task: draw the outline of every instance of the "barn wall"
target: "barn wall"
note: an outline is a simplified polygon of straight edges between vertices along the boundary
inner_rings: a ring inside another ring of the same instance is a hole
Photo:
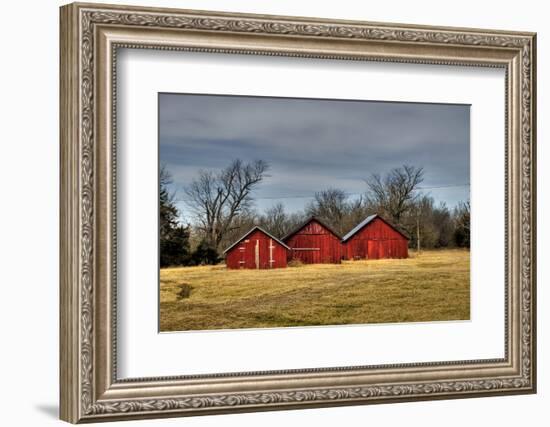
[[[240,245],[237,245],[229,251],[226,255],[226,264],[227,268],[233,269],[237,269],[241,268],[240,259],[241,261],[241,256],[239,250]]]
[[[401,258],[408,258],[408,240],[398,232],[379,218],[376,218],[357,233],[344,244],[345,255],[347,259],[354,259],[358,258],[362,259]]]
[[[290,255],[290,259],[295,259],[307,264],[324,263],[340,263],[342,256],[342,245],[340,239],[320,224],[318,222],[312,221],[295,234],[286,239],[285,243],[292,248]]]
[[[255,230],[231,249],[226,255],[226,265],[228,268],[235,269],[243,268],[256,269],[255,254],[255,247],[257,241],[259,246],[259,269],[279,268],[283,268],[287,266],[287,249],[276,241],[259,230]],[[270,265],[270,251],[269,247],[272,242],[273,246],[273,258],[275,262]]]

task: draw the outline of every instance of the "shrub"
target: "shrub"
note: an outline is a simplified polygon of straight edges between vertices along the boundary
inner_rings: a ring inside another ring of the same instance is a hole
[[[289,266],[287,267],[300,267],[304,266],[304,264],[301,260],[297,259],[293,259],[289,261],[287,265]]]
[[[213,248],[209,246],[207,242],[203,240],[198,246],[191,256],[191,265],[213,265],[217,264],[220,260],[217,251]]]
[[[180,289],[180,290],[177,295],[178,297],[178,299],[182,299],[189,298],[191,293],[191,291],[193,288],[189,284],[185,283],[179,285]]]

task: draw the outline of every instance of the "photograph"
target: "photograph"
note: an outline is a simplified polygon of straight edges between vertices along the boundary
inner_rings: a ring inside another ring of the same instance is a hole
[[[445,321],[470,320],[470,105],[372,100],[328,99],[174,93],[158,93],[159,180],[159,328],[161,332]]]

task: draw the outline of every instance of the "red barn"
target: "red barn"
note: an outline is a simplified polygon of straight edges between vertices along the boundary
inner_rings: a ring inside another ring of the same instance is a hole
[[[258,226],[255,226],[247,233],[224,251],[226,258],[226,264],[227,268],[234,269],[244,268],[251,269],[259,269],[282,268],[286,267],[289,247],[284,243],[267,232]]]
[[[371,259],[394,258],[408,258],[408,242],[409,238],[402,232],[378,215],[371,215],[364,220],[343,237],[342,242],[344,246],[344,251],[346,259]]]
[[[283,238],[283,240],[291,249],[291,258],[308,264],[325,263],[341,263],[342,251],[341,237],[332,229],[317,218],[312,217]]]

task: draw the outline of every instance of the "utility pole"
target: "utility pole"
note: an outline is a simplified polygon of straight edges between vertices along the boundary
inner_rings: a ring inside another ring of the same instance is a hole
[[[420,234],[420,227],[419,222],[420,214],[420,210],[417,206],[416,214],[417,212],[417,225],[416,229],[417,233],[417,251],[419,254],[421,249]]]

